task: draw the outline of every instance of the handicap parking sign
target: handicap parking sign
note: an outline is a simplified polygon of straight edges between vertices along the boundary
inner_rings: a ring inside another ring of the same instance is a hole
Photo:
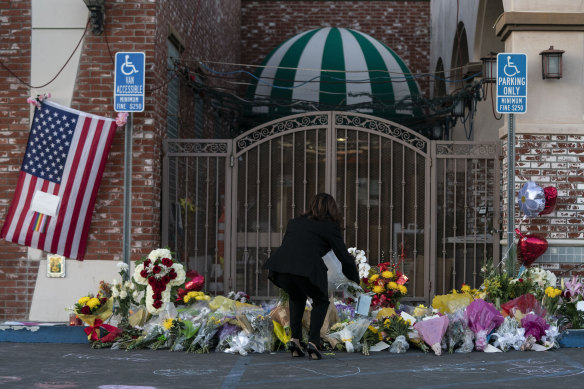
[[[497,102],[496,111],[499,113],[514,113],[521,114],[526,112],[527,94],[527,63],[526,54],[508,53],[499,53],[497,56]]]
[[[145,66],[145,54],[142,52],[117,52],[115,59],[114,103],[114,110],[117,112],[144,112]]]

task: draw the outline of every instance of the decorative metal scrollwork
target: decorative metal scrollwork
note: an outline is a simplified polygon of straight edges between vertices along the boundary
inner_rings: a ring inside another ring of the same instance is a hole
[[[265,126],[253,129],[246,133],[236,140],[236,152],[239,152],[244,149],[249,147],[255,143],[279,133],[305,127],[322,126],[327,126],[329,123],[329,114],[310,114],[298,116],[271,123]]]
[[[480,157],[498,157],[498,149],[496,143],[458,143],[450,142],[448,143],[437,143],[436,151],[438,155],[448,156],[457,155]]]
[[[366,116],[361,116],[350,113],[335,113],[335,125],[340,126],[344,126],[356,128],[361,128],[382,133],[395,138],[412,146],[420,151],[427,152],[427,141],[421,137],[416,132],[412,131],[393,123]]]
[[[188,153],[211,154],[227,154],[228,148],[228,141],[195,141],[167,140],[168,154]]]

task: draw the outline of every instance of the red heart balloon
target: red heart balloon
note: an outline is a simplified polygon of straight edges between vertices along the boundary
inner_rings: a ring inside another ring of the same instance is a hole
[[[517,257],[519,262],[525,266],[528,267],[538,258],[545,253],[548,247],[548,243],[546,239],[532,235],[524,235],[520,233],[518,229],[516,229],[517,234],[520,236],[517,249]]]
[[[545,199],[545,205],[544,209],[538,214],[541,215],[550,214],[554,210],[556,205],[557,195],[558,193],[556,188],[551,186],[543,188]]]

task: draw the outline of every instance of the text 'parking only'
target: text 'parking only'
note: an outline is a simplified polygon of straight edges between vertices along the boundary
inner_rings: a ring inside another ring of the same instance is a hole
[[[496,109],[497,113],[522,114],[526,112],[527,98],[527,61],[526,54],[506,53],[499,53],[497,56],[497,102]]]

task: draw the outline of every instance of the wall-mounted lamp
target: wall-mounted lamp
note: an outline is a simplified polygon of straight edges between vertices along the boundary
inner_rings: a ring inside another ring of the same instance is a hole
[[[553,46],[550,46],[550,48],[539,53],[542,57],[542,79],[558,79],[562,78],[562,54],[566,51],[560,50],[555,50]]]
[[[97,35],[100,35],[104,30],[105,8],[105,0],[83,0],[87,7],[90,12],[90,19],[92,27],[92,32]]]
[[[496,83],[497,57],[496,53],[491,52],[488,56],[481,58],[482,63],[483,83]]]
[[[463,97],[457,100],[456,100],[452,109],[452,116],[455,117],[464,117],[465,115],[466,99]]]
[[[432,139],[435,140],[441,140],[443,139],[444,127],[442,123],[435,123],[433,127],[432,128]]]

